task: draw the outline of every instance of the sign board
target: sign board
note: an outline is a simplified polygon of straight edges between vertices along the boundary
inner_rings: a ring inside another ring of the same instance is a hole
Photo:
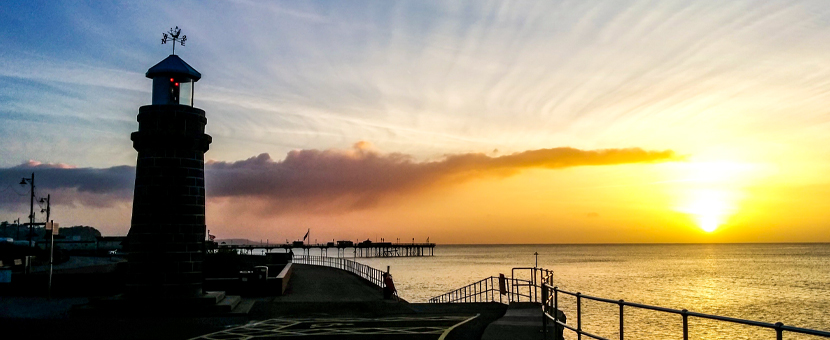
[[[45,223],[45,228],[46,230],[50,230],[52,231],[52,235],[58,235],[59,231],[59,223],[56,223],[52,221]]]
[[[506,279],[504,275],[504,274],[499,273],[499,291],[501,295],[505,295],[507,294],[507,290],[506,288],[507,284],[506,283]]]

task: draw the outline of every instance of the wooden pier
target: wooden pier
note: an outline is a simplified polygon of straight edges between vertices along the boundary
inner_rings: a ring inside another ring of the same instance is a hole
[[[319,249],[321,256],[329,256],[328,249],[335,249],[337,257],[411,257],[434,256],[434,251],[435,243],[402,243],[380,242],[364,242],[356,243],[340,241],[336,243],[332,242],[324,244],[304,244],[299,242],[280,244],[255,244],[233,245],[223,244],[218,246],[219,249],[231,249],[252,254],[256,251],[271,252],[280,249],[286,252],[296,252],[301,251],[303,255],[310,255],[311,249]]]

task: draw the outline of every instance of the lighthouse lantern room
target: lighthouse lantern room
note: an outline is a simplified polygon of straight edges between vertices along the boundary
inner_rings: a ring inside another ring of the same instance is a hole
[[[170,55],[147,71],[146,76],[153,79],[152,105],[180,105],[193,106],[194,90],[194,84],[201,78],[201,74],[176,55]]]

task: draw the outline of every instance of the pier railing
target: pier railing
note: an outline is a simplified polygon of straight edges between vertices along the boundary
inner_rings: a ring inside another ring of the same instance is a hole
[[[542,307],[544,319],[544,326],[546,330],[548,321],[553,321],[557,328],[569,330],[576,334],[578,339],[582,339],[583,335],[589,338],[601,340],[608,340],[610,339],[582,330],[582,299],[617,305],[619,325],[618,340],[625,340],[625,315],[626,307],[653,311],[677,315],[681,317],[683,340],[689,340],[689,318],[698,318],[770,329],[774,331],[777,340],[783,339],[784,332],[789,332],[830,338],[830,332],[802,328],[785,325],[781,322],[771,323],[707,314],[694,312],[684,309],[680,310],[656,306],[627,302],[623,300],[615,300],[585,295],[578,292],[573,292],[562,290],[553,285],[553,272],[542,275],[541,279]],[[566,324],[564,320],[560,320],[561,314],[557,313],[559,306],[559,294],[563,294],[575,297],[576,305],[576,327]]]
[[[513,268],[509,277],[503,275],[489,277],[430,299],[429,303],[462,303],[485,302],[497,302],[507,304],[511,302],[540,302],[540,287],[539,283],[541,278],[546,275],[552,275],[552,271],[541,268]]]
[[[296,249],[304,255],[310,255],[311,249],[319,249],[321,256],[327,257],[329,249],[333,249],[337,251],[337,257],[346,257],[349,253],[346,249],[352,249],[355,257],[413,257],[434,256],[435,243],[413,243],[366,242],[343,244],[336,244],[332,242],[317,244],[306,244],[300,242],[296,243],[274,244],[244,244],[234,245],[222,244],[217,246],[217,249],[228,250],[234,250],[241,253],[254,254],[255,251],[265,253],[275,250],[293,251]]]
[[[654,311],[681,316],[683,340],[689,340],[689,318],[698,318],[764,328],[774,331],[777,340],[783,339],[784,332],[797,333],[816,336],[830,338],[830,332],[802,328],[785,325],[780,322],[774,324],[770,323],[692,312],[685,309],[680,310],[668,308],[608,299],[582,294],[578,292],[571,292],[559,289],[546,282],[542,284],[543,310],[545,321],[544,327],[546,328],[549,319],[557,325],[571,331],[576,334],[578,339],[582,339],[583,335],[589,338],[601,340],[608,340],[610,339],[585,331],[582,327],[582,300],[584,299],[611,304],[618,306],[619,331],[618,336],[619,340],[625,339],[625,315],[626,307]],[[569,295],[576,298],[576,327],[566,324],[563,320],[559,320],[559,313],[554,312],[559,308],[559,294]]]
[[[619,330],[617,339],[625,340],[625,316],[627,310],[634,309],[654,311],[679,316],[682,322],[682,334],[684,340],[689,340],[689,318],[697,318],[763,328],[773,331],[777,340],[783,340],[785,332],[830,338],[830,332],[790,326],[782,323],[771,323],[693,312],[683,309],[681,310],[596,297],[560,289],[554,285],[553,271],[541,268],[514,268],[511,277],[499,276],[492,276],[430,299],[429,303],[457,303],[490,302],[508,303],[513,302],[540,302],[543,319],[543,334],[549,334],[546,329],[551,321],[556,330],[555,334],[561,334],[566,329],[575,334],[579,340],[584,337],[600,340],[611,340],[582,329],[583,317],[583,300],[590,300],[618,306],[617,311]],[[575,298],[576,325],[566,323],[563,313],[559,312],[560,302],[560,295],[567,295]],[[517,272],[530,274],[525,278],[517,278]]]
[[[321,266],[336,268],[350,272],[364,279],[381,288],[383,287],[383,271],[354,261],[343,258],[319,256],[299,255],[295,255],[293,258],[293,263],[302,264]]]

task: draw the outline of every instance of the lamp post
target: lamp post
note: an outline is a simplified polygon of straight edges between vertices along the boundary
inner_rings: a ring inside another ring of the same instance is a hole
[[[534,253],[535,259],[535,268],[538,268],[538,252],[536,252]]]
[[[49,194],[48,193],[47,198],[40,198],[39,203],[46,203],[46,207],[45,209],[41,209],[41,213],[46,213],[46,221],[48,222],[52,221],[50,219],[51,208],[50,207],[50,199],[51,195]],[[53,238],[52,236],[52,240],[49,245],[50,248],[53,247]],[[50,259],[50,269],[51,267],[51,257]],[[50,277],[50,283],[51,281],[51,275]]]
[[[30,201],[29,228],[29,232],[28,236],[29,246],[32,247],[33,233],[34,221],[35,217],[33,208],[34,200],[34,190],[35,188],[34,173],[32,173],[30,178],[22,178],[20,185],[24,186],[29,183],[30,187]]]
[[[59,224],[53,221],[49,220],[45,225],[45,230],[50,236],[50,243],[49,250],[50,248],[49,263],[49,275],[47,293],[47,297],[51,300],[52,280],[53,273],[54,253],[54,235],[58,234]]]

